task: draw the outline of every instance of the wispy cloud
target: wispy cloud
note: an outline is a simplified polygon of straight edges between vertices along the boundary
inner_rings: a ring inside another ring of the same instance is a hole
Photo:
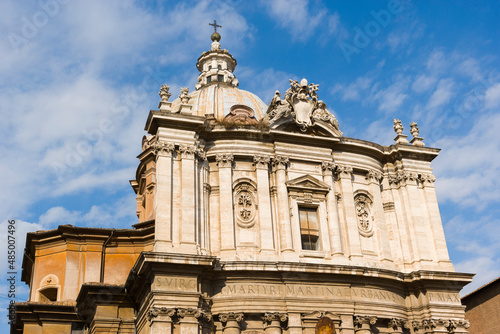
[[[323,22],[327,22],[327,33],[334,35],[341,34],[342,30],[340,21],[340,17],[337,12],[331,13],[325,8],[320,6],[312,6],[308,0],[277,0],[275,1],[260,1],[261,5],[265,8],[271,18],[274,19],[277,25],[285,29],[292,35],[293,39],[301,41],[305,41],[311,37]]]

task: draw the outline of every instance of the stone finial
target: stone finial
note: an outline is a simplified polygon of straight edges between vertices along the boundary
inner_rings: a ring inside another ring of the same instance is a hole
[[[164,84],[160,86],[162,87],[161,88],[159,94],[161,97],[161,99],[163,102],[167,102],[171,95],[171,94],[169,91],[170,87],[168,85]]]
[[[407,136],[402,134],[404,129],[400,120],[398,119],[394,119],[393,122],[394,123],[393,127],[397,135],[394,139],[396,142],[396,144],[408,144]]]
[[[181,90],[181,94],[180,92],[179,97],[180,99],[182,104],[187,104],[190,98],[188,95],[189,91],[189,88],[185,87],[182,87]]]
[[[419,129],[416,122],[412,122],[411,124],[410,122],[410,133],[411,133],[413,137],[418,137],[419,133]]]
[[[413,138],[410,142],[412,145],[417,146],[425,146],[425,144],[423,142],[423,138],[421,137],[419,137],[419,130],[418,126],[416,122],[412,122],[411,124],[410,122],[410,131],[413,137]]]
[[[393,121],[394,125],[393,127],[395,131],[398,135],[401,135],[404,129],[402,125],[401,120],[397,119],[394,119]]]

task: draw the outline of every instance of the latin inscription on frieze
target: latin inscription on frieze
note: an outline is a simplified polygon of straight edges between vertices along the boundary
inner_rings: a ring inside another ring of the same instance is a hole
[[[169,291],[197,291],[197,278],[181,277],[177,277],[159,276],[155,278],[154,287],[155,289]]]
[[[428,295],[429,302],[436,303],[458,304],[461,304],[461,302],[458,294],[454,293],[445,293],[429,292]]]
[[[315,298],[341,300],[354,300],[377,301],[396,304],[404,304],[404,298],[393,292],[367,288],[326,285],[288,284],[284,285],[272,284],[229,283],[219,287],[216,291],[220,291],[219,295],[216,294],[215,298],[220,297],[266,296],[286,298]]]

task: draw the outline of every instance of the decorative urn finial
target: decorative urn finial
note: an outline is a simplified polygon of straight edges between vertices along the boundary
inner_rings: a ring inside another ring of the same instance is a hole
[[[397,135],[394,139],[396,142],[396,144],[408,144],[407,135],[404,135],[402,134],[404,129],[402,125],[401,120],[398,119],[394,119],[393,122],[393,127]]]

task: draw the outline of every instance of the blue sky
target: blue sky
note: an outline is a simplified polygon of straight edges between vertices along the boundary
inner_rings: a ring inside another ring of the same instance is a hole
[[[442,148],[440,155],[433,163],[438,197],[451,258],[457,271],[477,273],[476,279],[464,291],[469,292],[500,275],[500,204],[500,124],[500,61],[498,16],[500,5],[499,1],[305,1],[133,1],[26,0],[2,2],[0,13],[0,113],[0,147],[3,190],[0,194],[0,229],[5,232],[8,219],[17,219],[18,253],[21,257],[25,232],[53,228],[61,224],[102,227],[127,227],[136,222],[134,194],[127,181],[134,178],[144,125],[149,111],[158,107],[160,84],[169,83],[174,98],[185,85],[193,92],[197,77],[196,58],[210,47],[211,22],[216,19],[221,26],[221,44],[239,61],[235,73],[241,88],[256,93],[268,104],[275,90],[286,91],[289,79],[305,78],[320,85],[318,95],[336,115],[344,135],[388,145],[393,143],[392,119],[400,118],[408,135],[410,122],[417,121],[426,146]],[[6,285],[1,283],[0,304],[6,303]],[[25,298],[25,283],[18,283],[21,299]],[[7,263],[3,257],[0,267],[6,273]]]

